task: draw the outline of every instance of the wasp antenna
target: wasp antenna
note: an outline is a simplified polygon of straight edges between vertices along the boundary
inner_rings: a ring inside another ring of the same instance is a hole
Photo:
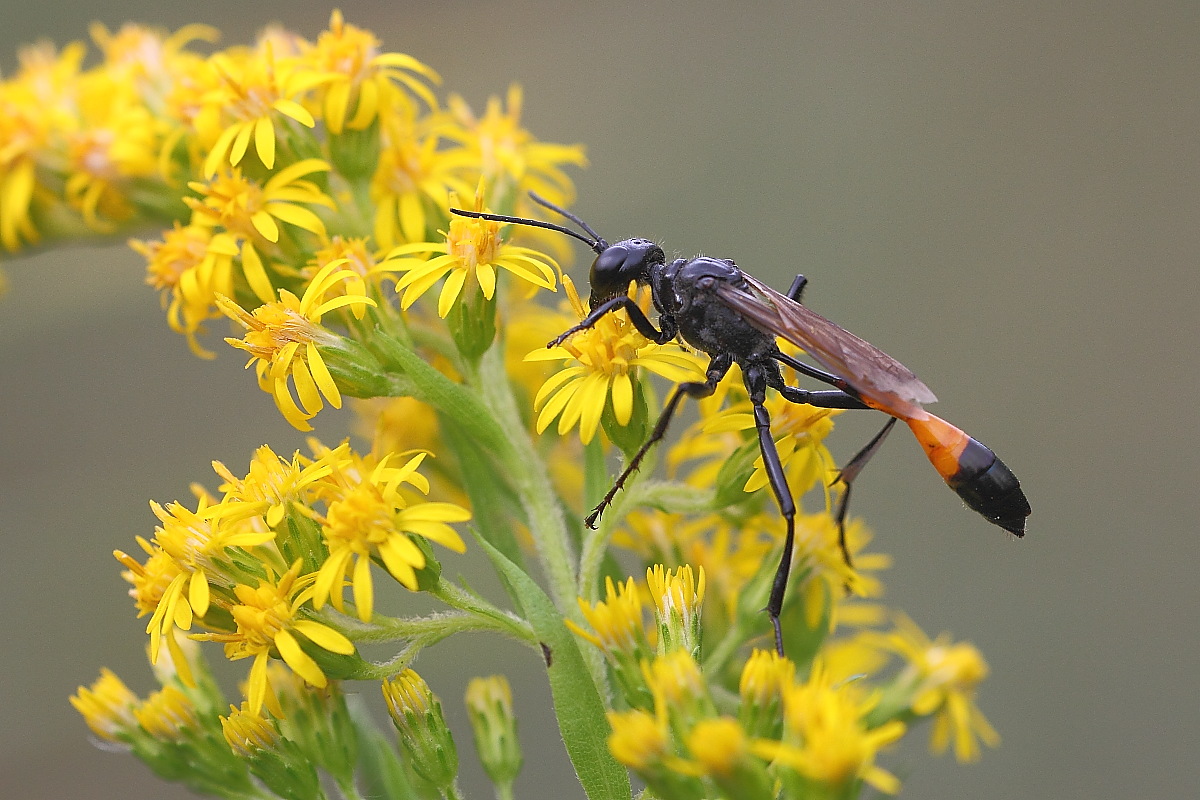
[[[533,201],[565,217],[575,223],[593,238],[598,245],[601,245],[601,249],[607,249],[607,242],[584,221],[579,217],[544,198],[533,191],[529,191],[528,194]],[[601,252],[598,248],[597,253]]]
[[[601,238],[591,239],[567,227],[539,220],[502,215],[454,208],[448,210],[453,214],[464,217],[482,219],[490,221],[522,225],[547,229],[568,235],[581,241],[598,254],[607,248],[607,244]]]

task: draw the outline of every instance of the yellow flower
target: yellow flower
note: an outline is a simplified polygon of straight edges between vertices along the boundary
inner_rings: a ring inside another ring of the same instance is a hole
[[[228,53],[216,53],[211,60],[223,79],[222,84],[205,98],[205,105],[196,119],[196,127],[204,138],[219,130],[203,165],[203,176],[212,178],[224,162],[236,167],[242,160],[252,140],[261,163],[268,169],[274,168],[277,141],[276,121],[280,116],[312,129],[316,122],[301,103],[306,92],[330,80],[329,76],[304,67],[293,59],[275,59],[272,42],[268,39],[260,50],[236,58]]]
[[[821,409],[805,404],[791,403],[776,394],[765,402],[771,419],[776,448],[788,475],[789,484],[796,495],[802,495],[818,482],[827,483],[835,471],[833,458],[823,442],[834,426],[832,418],[841,410]],[[754,431],[755,422],[747,401],[706,420],[702,427],[703,434],[718,434],[730,431]],[[754,492],[768,485],[768,478],[760,455],[755,462],[753,472],[744,487],[745,492]]]
[[[223,736],[234,753],[240,757],[250,759],[257,757],[261,752],[275,750],[280,741],[281,737],[278,727],[274,721],[259,712],[251,711],[247,702],[243,702],[240,707],[231,705],[229,715],[220,717]]]
[[[406,669],[399,674],[382,682],[382,689],[389,713],[398,732],[401,745],[414,772],[434,787],[436,795],[448,797],[456,796],[458,791],[449,789],[455,782],[458,771],[457,751],[450,731],[446,724],[440,702],[425,681],[413,670]]]
[[[979,651],[971,644],[964,642],[952,644],[949,635],[944,633],[933,641],[907,616],[899,615],[894,632],[880,638],[880,646],[903,656],[909,665],[898,681],[914,684],[916,693],[912,705],[912,712],[920,716],[935,715],[930,747],[933,752],[944,752],[953,740],[955,757],[960,762],[975,762],[980,756],[979,741],[995,748],[1001,739],[974,703],[977,686],[987,677],[988,667]]]
[[[130,239],[129,246],[147,259],[146,283],[160,292],[161,303],[167,314],[167,322],[171,329],[184,335],[193,354],[203,358],[214,358],[215,354],[200,345],[196,335],[204,331],[203,322],[223,316],[214,303],[218,294],[229,295],[233,293],[232,258],[220,256],[227,247],[220,241],[213,247],[215,237],[209,228],[193,225],[182,226],[177,220],[174,227],[163,232],[161,241],[150,242]]]
[[[431,109],[437,106],[436,99],[427,85],[416,76],[435,82],[440,80],[436,72],[411,56],[398,53],[378,53],[380,42],[371,32],[346,23],[340,10],[333,10],[328,30],[320,34],[315,45],[304,47],[303,59],[319,74],[326,76],[322,105],[325,123],[331,133],[338,134],[345,129],[362,130],[378,117],[384,107],[396,102],[407,102],[403,94],[395,89],[396,82],[422,99]]]
[[[868,728],[864,718],[874,706],[874,700],[860,698],[854,681],[835,685],[819,662],[814,662],[809,681],[788,687],[784,693],[785,737],[781,742],[756,741],[752,749],[762,757],[775,761],[777,766],[793,770],[812,780],[819,781],[838,790],[860,779],[883,793],[894,794],[900,789],[900,782],[896,777],[874,763],[879,750],[899,739],[906,729],[902,722],[892,721],[873,729]]]
[[[174,685],[166,685],[159,691],[153,693],[133,711],[138,722],[147,733],[162,741],[176,741],[185,737],[188,730],[197,726],[198,722],[195,704],[184,692]]]
[[[633,578],[629,577],[624,584],[615,585],[611,577],[605,577],[606,599],[590,605],[580,597],[579,605],[584,617],[595,633],[590,633],[568,619],[566,623],[571,630],[607,653],[621,652],[637,656],[648,656],[650,652],[644,624],[641,600]]]
[[[457,139],[468,149],[473,163],[481,165],[483,177],[496,183],[498,190],[506,190],[505,182],[511,181],[514,195],[521,196],[531,190],[556,203],[568,206],[573,197],[571,180],[562,169],[562,165],[586,166],[587,162],[582,145],[571,146],[538,142],[529,132],[521,127],[521,115],[523,108],[523,90],[514,83],[507,92],[507,113],[499,97],[490,98],[483,116],[477,118],[461,97],[451,94],[448,103],[453,126],[442,130],[448,138]]]
[[[696,724],[687,737],[687,748],[706,773],[724,776],[731,775],[738,764],[748,753],[748,743],[744,732],[737,721],[727,717],[721,717],[716,719],[702,720]]]
[[[364,296],[344,295],[325,300],[325,296],[339,281],[356,276],[334,262],[327,265],[312,279],[301,299],[284,289],[279,290],[280,302],[264,304],[251,314],[226,297],[218,297],[218,308],[248,330],[243,339],[225,339],[230,344],[251,354],[246,366],[255,365],[260,387],[271,394],[284,417],[299,430],[312,430],[307,421],[323,408],[322,395],[335,408],[341,408],[341,395],[318,349],[319,345],[335,346],[340,338],[319,324],[322,316],[332,310],[357,304],[375,305],[374,301]],[[289,377],[293,382],[300,404],[293,397],[288,384]]]
[[[373,613],[373,584],[370,572],[372,556],[378,556],[390,574],[412,592],[418,589],[416,572],[426,566],[426,556],[411,538],[418,535],[461,553],[466,550],[462,538],[446,523],[470,520],[470,511],[450,503],[430,502],[410,504],[400,492],[401,484],[408,484],[423,492],[428,492],[428,483],[416,470],[427,454],[421,452],[400,467],[391,467],[387,456],[368,473],[347,469],[336,470],[332,482],[335,487],[325,515],[309,512],[321,525],[329,555],[319,571],[313,590],[314,606],[319,609],[328,598],[338,610],[343,610],[343,582],[347,573],[352,573],[351,583],[358,617],[368,623]]]
[[[156,528],[153,545],[172,559],[180,569],[163,591],[147,629],[151,636],[151,662],[157,662],[163,635],[170,639],[172,627],[189,630],[194,617],[203,617],[207,612],[210,601],[210,577],[219,571],[218,563],[227,558],[226,548],[248,548],[271,541],[275,533],[227,525],[209,518],[206,498],[201,497],[196,513],[176,502],[164,507],[151,501],[151,508],[162,524]]]
[[[743,668],[739,683],[739,692],[743,705],[756,705],[765,706],[781,698],[783,691],[793,683],[795,672],[795,663],[773,650],[754,649]]]
[[[262,184],[244,177],[239,169],[228,169],[206,182],[191,182],[188,186],[200,196],[184,199],[193,212],[192,224],[208,227],[222,227],[233,236],[227,246],[237,247],[237,240],[243,241],[240,248],[241,264],[246,280],[259,299],[265,303],[274,300],[274,292],[260,254],[254,244],[256,236],[272,244],[280,243],[282,222],[324,237],[325,229],[320,217],[300,203],[334,208],[333,201],[313,183],[302,178],[315,172],[326,171],[330,168],[326,162],[316,159],[305,159],[282,169]],[[229,255],[239,254],[235,248]]]
[[[313,483],[329,475],[342,454],[341,449],[331,451],[314,461],[301,458],[299,452],[294,453],[290,461],[284,461],[266,444],[256,450],[246,478],[238,478],[220,461],[212,462],[213,469],[226,481],[218,489],[225,495],[221,503],[211,508],[211,515],[227,519],[263,516],[268,527],[274,528],[281,523],[290,503],[304,500],[306,491]]]
[[[463,177],[478,166],[462,147],[446,147],[444,141],[435,133],[419,133],[406,121],[386,118],[381,126],[381,142],[377,165],[372,179],[371,196],[375,206],[374,229],[375,240],[383,247],[392,247],[401,242],[418,243],[426,240],[434,223],[426,211],[431,206],[440,209],[444,215],[449,215],[449,195],[466,196],[471,194],[471,184]]]
[[[298,675],[311,685],[320,688],[327,686],[328,679],[315,660],[304,651],[296,635],[303,637],[316,646],[333,653],[347,655],[356,651],[353,643],[333,628],[305,617],[301,607],[312,597],[311,576],[299,580],[301,561],[297,562],[277,580],[268,566],[268,575],[255,587],[239,583],[233,589],[238,603],[230,603],[229,611],[238,629],[233,632],[193,634],[192,639],[223,642],[227,659],[236,660],[250,657],[254,659],[247,683],[247,699],[250,711],[256,714],[260,712],[270,690],[268,660],[274,651]]]
[[[704,372],[701,360],[673,343],[657,345],[644,337],[628,320],[623,312],[604,315],[592,328],[580,331],[556,348],[538,348],[525,357],[530,361],[566,361],[569,365],[557,372],[543,384],[534,401],[535,411],[540,409],[536,429],[541,434],[557,416],[559,435],[564,435],[578,423],[581,438],[586,445],[594,437],[606,405],[610,404],[617,423],[624,426],[632,417],[636,369],[641,367],[676,383],[689,380],[703,380]],[[563,284],[579,320],[588,314],[569,277],[563,276]]]
[[[748,441],[738,430],[713,431],[709,423],[719,416],[727,401],[734,403],[748,401],[739,367],[735,363],[729,374],[718,384],[716,392],[711,396],[699,399],[696,404],[698,419],[686,429],[669,449],[665,460],[668,474],[693,486],[708,488],[716,484],[722,468],[733,452]]]
[[[334,234],[317,249],[309,263],[301,271],[302,276],[310,280],[326,266],[335,262],[343,269],[350,271],[354,275],[331,287],[330,291],[337,291],[349,295],[368,295],[368,280],[373,288],[377,288],[380,282],[388,273],[377,264],[374,254],[368,247],[367,239],[360,237],[349,238]],[[365,306],[357,305],[350,308],[357,318],[361,319],[365,313]]]
[[[838,526],[830,513],[824,511],[814,514],[801,514],[796,517],[793,574],[800,579],[799,585],[793,584],[792,591],[801,594],[808,624],[811,629],[819,622],[826,602],[831,603],[829,618],[830,631],[840,623],[875,624],[882,620],[878,606],[852,603],[846,595],[846,587],[850,587],[856,597],[877,598],[883,594],[882,582],[873,573],[890,567],[891,559],[885,554],[863,552],[874,536],[861,520],[856,518],[847,520],[845,534],[847,548],[851,555],[853,568],[847,565],[839,543]]]
[[[137,722],[134,713],[139,701],[136,695],[109,669],[103,668],[98,679],[89,687],[79,687],[75,695],[70,698],[71,704],[83,717],[88,726],[97,736],[109,741],[119,741],[123,733],[136,728]]]
[[[693,655],[681,648],[667,653],[656,656],[652,661],[642,661],[643,678],[653,699],[655,713],[668,718],[673,731],[687,731],[699,721],[716,715],[716,709],[710,691],[699,664]]]
[[[9,251],[16,251],[25,243],[36,243],[41,238],[30,216],[38,180],[38,163],[50,154],[52,139],[75,125],[72,96],[85,50],[81,43],[73,43],[58,53],[49,44],[26,48],[21,52],[20,69],[14,77],[0,83],[0,242]]]
[[[133,215],[134,209],[129,195],[133,179],[153,177],[157,172],[159,151],[169,125],[144,104],[131,81],[115,73],[92,71],[81,77],[77,87],[78,129],[68,132],[66,147],[66,181],[63,192],[71,206],[79,210],[88,226],[101,232],[111,232],[114,222],[124,221]]]
[[[609,749],[618,762],[639,772],[661,763],[671,755],[669,732],[665,718],[661,719],[643,710],[609,711],[607,715],[612,731],[608,740]]]
[[[497,268],[502,268],[533,285],[556,291],[555,276],[556,265],[545,256],[531,249],[505,243],[499,234],[500,222],[456,216],[450,220],[449,232],[444,243],[411,243],[394,248],[388,255],[384,265],[389,269],[407,273],[396,283],[397,292],[403,292],[401,307],[407,309],[423,294],[442,278],[446,279],[439,296],[438,315],[445,318],[459,297],[468,278],[474,276],[486,299],[491,300],[496,290]],[[476,193],[474,211],[484,211],[482,183]],[[402,258],[416,253],[443,254],[429,259]]]

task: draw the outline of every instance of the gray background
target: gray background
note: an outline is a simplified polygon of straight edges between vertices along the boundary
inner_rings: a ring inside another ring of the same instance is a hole
[[[911,365],[942,398],[937,411],[997,449],[1021,477],[1035,510],[1026,540],[1013,541],[965,511],[925,464],[911,438],[898,433],[865,476],[856,503],[896,562],[887,577],[890,599],[932,633],[945,629],[976,642],[993,668],[979,701],[1005,742],[973,767],[925,756],[924,739],[889,759],[912,797],[1057,798],[1195,796],[1198,785],[1196,453],[1198,185],[1200,4],[1174,3],[675,4],[603,3],[581,12],[561,3],[342,3],[348,18],[436,67],[476,108],[515,79],[526,85],[528,126],[543,140],[586,143],[593,167],[577,176],[579,213],[611,238],[650,235],[672,252],[727,255],[778,286],[800,270],[811,278],[807,303]],[[137,255],[119,247],[70,249],[8,263],[12,292],[0,302],[0,608],[0,794],[23,799],[187,795],[159,784],[129,757],[95,751],[66,697],[108,664],[142,693],[150,688],[140,633],[109,551],[153,530],[147,500],[185,498],[189,480],[212,482],[207,462],[219,457],[238,472],[264,440],[283,453],[300,444],[232,355],[198,362],[164,325]],[[87,22],[214,23],[234,44],[275,18],[310,37],[324,26],[330,8],[317,4],[50,2],[6,7],[0,63],[11,71],[19,42],[83,38]],[[488,673],[506,660],[529,679],[516,687],[529,763],[518,787],[528,797],[570,796],[534,656],[490,637],[449,642],[418,663],[453,715],[473,796],[484,797],[460,713],[463,672]],[[844,458],[875,423],[848,421],[833,443]]]

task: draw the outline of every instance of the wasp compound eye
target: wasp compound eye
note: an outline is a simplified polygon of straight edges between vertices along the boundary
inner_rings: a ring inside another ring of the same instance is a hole
[[[652,268],[663,265],[665,258],[664,252],[657,244],[646,239],[634,238],[616,243],[604,249],[594,261],[590,275],[591,293],[588,304],[593,308],[609,299],[625,292],[631,280],[640,284],[650,281]]]

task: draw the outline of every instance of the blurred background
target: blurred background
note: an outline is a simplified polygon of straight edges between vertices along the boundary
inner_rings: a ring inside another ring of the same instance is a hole
[[[586,144],[592,167],[576,175],[579,213],[610,240],[639,234],[661,241],[669,254],[726,256],[782,289],[798,271],[811,278],[805,302],[910,365],[941,397],[935,411],[992,446],[1020,476],[1035,510],[1024,541],[1013,540],[965,510],[930,469],[910,437],[898,431],[858,484],[856,508],[876,529],[876,547],[895,556],[887,596],[933,636],[943,629],[977,644],[993,668],[978,701],[1005,741],[973,766],[925,754],[926,734],[883,762],[905,779],[905,797],[995,799],[1194,796],[1200,786],[1200,644],[1198,640],[1197,429],[1200,214],[1200,5],[1193,2],[953,3],[596,3],[578,12],[562,2],[342,2],[347,19],[431,65],[477,109],[515,80],[526,87],[525,125],[542,140]],[[193,479],[215,484],[208,464],[214,457],[241,471],[260,443],[286,453],[301,443],[231,352],[200,362],[166,327],[138,256],[121,246],[66,249],[6,263],[11,292],[0,300],[0,640],[0,794],[20,798],[188,797],[184,790],[161,784],[130,756],[97,751],[66,697],[107,664],[142,694],[153,686],[141,649],[145,640],[110,552],[154,530],[147,500],[185,499]],[[517,790],[526,797],[576,797],[535,655],[491,637],[458,638],[423,655],[417,666],[443,700],[458,738],[469,794],[489,796],[472,754],[460,696],[467,676],[505,669],[513,678],[528,763]],[[6,7],[0,38],[0,68],[11,72],[21,43],[86,39],[88,23],[214,24],[233,45],[273,20],[312,38],[328,23],[327,3],[45,1]],[[831,446],[844,459],[869,435],[874,419],[841,423]]]

